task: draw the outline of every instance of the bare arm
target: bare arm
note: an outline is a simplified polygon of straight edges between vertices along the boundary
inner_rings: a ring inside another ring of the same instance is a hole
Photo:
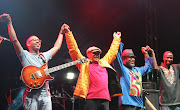
[[[53,56],[60,50],[62,43],[63,39],[63,35],[62,30],[63,30],[63,26],[62,26],[57,39],[53,47],[53,48],[50,49],[52,53],[52,57]]]
[[[149,53],[148,55],[148,50],[147,46],[145,47],[141,47],[141,50],[144,55],[146,58],[150,58]]]
[[[154,69],[158,69],[158,66],[157,61],[155,55],[154,50],[149,47],[149,50],[148,51],[153,59],[153,67]]]
[[[22,48],[22,47],[20,43],[17,38],[14,28],[12,24],[12,22],[11,18],[9,14],[3,13],[5,14],[0,15],[0,21],[2,22],[6,22],[7,23],[9,36],[11,40],[11,41],[13,44],[17,55],[19,56],[20,52],[21,54]]]

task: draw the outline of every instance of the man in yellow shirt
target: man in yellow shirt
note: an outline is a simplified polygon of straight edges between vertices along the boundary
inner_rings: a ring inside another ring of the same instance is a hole
[[[99,109],[104,110],[109,110],[109,101],[111,101],[110,97],[115,96],[122,95],[122,93],[119,81],[116,75],[117,75],[115,71],[111,66],[110,64],[115,60],[117,54],[121,39],[121,33],[119,32],[114,32],[113,37],[114,35],[114,38],[110,48],[106,54],[103,58],[100,58],[100,54],[102,53],[101,49],[95,46],[89,47],[86,52],[88,58],[88,62],[83,64],[78,64],[76,65],[78,68],[80,72],[79,76],[74,93],[75,96],[81,98],[86,99],[85,106],[85,110],[95,110]],[[65,33],[67,45],[69,50],[69,53],[73,61],[83,58],[85,58],[81,53],[76,42],[72,33],[70,30],[69,26],[66,24],[64,24],[64,28],[63,32]]]

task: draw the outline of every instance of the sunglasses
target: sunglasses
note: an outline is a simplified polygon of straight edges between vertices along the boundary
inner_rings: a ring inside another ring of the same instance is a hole
[[[127,56],[127,58],[137,58],[134,56]]]
[[[98,52],[93,52],[93,54],[98,55],[100,55],[100,52],[96,51]]]
[[[35,41],[39,41],[41,44],[42,40],[38,39],[34,39],[36,38],[32,39],[28,42]]]

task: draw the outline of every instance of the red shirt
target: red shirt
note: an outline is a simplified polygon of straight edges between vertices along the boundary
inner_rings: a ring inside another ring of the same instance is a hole
[[[108,74],[106,68],[102,67],[98,64],[91,63],[93,64],[89,64],[90,76],[90,81],[88,93],[86,99],[106,99],[110,101],[110,99],[111,101],[109,92],[108,87]]]

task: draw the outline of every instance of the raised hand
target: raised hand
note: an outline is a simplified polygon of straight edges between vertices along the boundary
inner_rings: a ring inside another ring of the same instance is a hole
[[[142,53],[147,55],[147,54],[152,57],[156,56],[155,55],[154,50],[147,45],[146,47],[141,47],[141,49]]]
[[[155,55],[154,50],[148,46],[145,46],[148,48],[148,52],[151,57],[154,57]]]
[[[121,32],[114,32],[113,35],[113,37],[119,37],[120,39],[121,35]]]
[[[0,22],[5,22],[9,23],[12,22],[11,17],[9,14],[3,13],[5,14],[0,15]]]
[[[150,49],[146,46],[147,47],[141,47],[141,50],[143,54],[148,54],[148,49]]]
[[[61,28],[61,31],[64,33],[66,33],[70,31],[70,29],[69,25],[65,24],[63,24]]]
[[[60,33],[63,34],[64,34],[64,23],[61,27]]]

